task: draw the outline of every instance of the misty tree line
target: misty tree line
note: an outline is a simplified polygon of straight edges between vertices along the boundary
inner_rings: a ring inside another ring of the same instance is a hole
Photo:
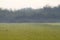
[[[4,9],[0,8],[0,22],[10,22],[8,23],[13,22],[60,22],[60,5],[56,6],[58,7],[53,7],[53,8],[49,6],[46,6],[42,8],[38,9],[26,8],[25,8],[18,10],[13,11],[13,10]]]

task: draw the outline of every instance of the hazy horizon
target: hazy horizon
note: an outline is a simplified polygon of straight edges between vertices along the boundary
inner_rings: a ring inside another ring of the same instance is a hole
[[[6,9],[4,8],[9,9],[15,9],[28,8],[32,8],[37,9],[38,8],[42,8],[47,5],[54,7],[54,6],[58,6],[60,4],[60,0],[0,0],[0,8]]]

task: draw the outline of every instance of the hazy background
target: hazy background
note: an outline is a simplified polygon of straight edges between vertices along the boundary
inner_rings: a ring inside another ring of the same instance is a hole
[[[10,8],[15,9],[19,9],[29,7],[36,9],[37,8],[41,8],[46,5],[49,5],[53,7],[54,6],[56,6],[60,4],[60,0],[0,0],[0,7],[3,8],[12,9]]]
[[[60,0],[0,0],[0,23],[8,23],[6,22],[11,23],[17,23],[24,22],[22,23],[29,22],[41,22],[39,23],[44,22],[42,23],[49,22],[47,23],[51,22],[55,23],[56,22],[60,22]],[[8,11],[8,9],[9,9],[9,10]]]

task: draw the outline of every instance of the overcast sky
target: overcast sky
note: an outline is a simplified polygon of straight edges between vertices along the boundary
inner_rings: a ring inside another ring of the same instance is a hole
[[[0,7],[3,8],[8,8],[9,9],[10,8],[15,9],[19,9],[29,7],[36,8],[34,9],[38,8],[41,8],[45,6],[45,5],[56,6],[60,4],[60,0],[0,0]]]

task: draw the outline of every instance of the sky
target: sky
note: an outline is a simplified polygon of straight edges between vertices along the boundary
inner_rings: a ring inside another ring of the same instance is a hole
[[[29,8],[30,7],[35,9],[44,7],[45,5],[49,5],[53,7],[59,5],[60,4],[60,0],[0,0],[0,8],[4,8],[11,9],[18,9],[25,8]]]

